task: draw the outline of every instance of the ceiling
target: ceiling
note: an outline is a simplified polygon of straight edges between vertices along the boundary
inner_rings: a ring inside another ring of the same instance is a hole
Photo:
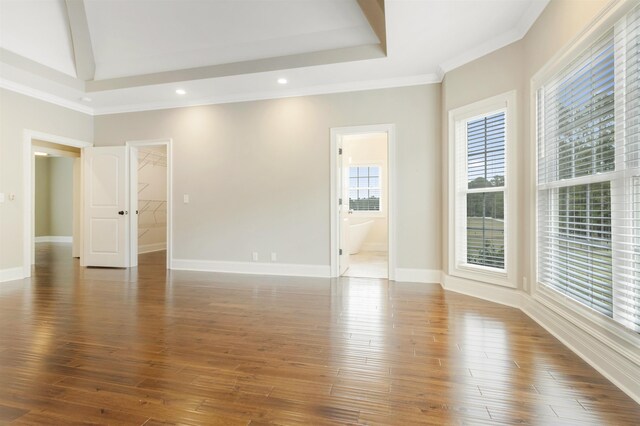
[[[126,0],[0,0],[0,86],[92,114],[100,114],[201,104],[230,102],[439,82],[445,72],[522,38],[550,0]],[[278,84],[278,78],[287,78],[287,85]],[[176,89],[183,89],[187,94],[177,96]]]

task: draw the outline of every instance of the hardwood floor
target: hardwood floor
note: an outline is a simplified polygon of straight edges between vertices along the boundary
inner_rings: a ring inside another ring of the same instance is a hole
[[[70,257],[70,247],[58,244],[39,245],[33,279],[0,283],[0,423],[5,424],[221,424],[485,424],[639,424],[640,407],[520,311],[444,291],[437,285],[389,283],[385,280],[344,278],[338,280],[228,275],[164,270],[164,251],[142,256],[139,268],[133,270],[81,269]]]

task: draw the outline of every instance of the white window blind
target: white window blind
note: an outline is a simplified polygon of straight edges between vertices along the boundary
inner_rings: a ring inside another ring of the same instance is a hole
[[[470,266],[480,266],[501,270],[505,270],[505,181],[506,159],[506,112],[502,110],[462,121],[460,132],[465,136],[458,141],[461,145],[459,151],[457,184],[459,201],[457,217],[465,223],[459,224],[460,228],[464,227],[464,232],[460,232],[457,238],[458,260]]]
[[[640,105],[639,42],[640,9],[635,8],[537,91],[538,159],[538,282],[640,333]]]

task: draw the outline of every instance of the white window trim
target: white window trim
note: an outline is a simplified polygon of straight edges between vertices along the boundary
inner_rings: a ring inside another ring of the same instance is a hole
[[[553,289],[538,283],[538,175],[538,154],[537,150],[538,132],[537,112],[538,104],[538,90],[574,59],[581,51],[595,41],[625,14],[638,4],[634,1],[621,0],[612,3],[601,12],[588,27],[532,77],[530,85],[530,107],[529,111],[531,154],[529,158],[531,190],[529,201],[531,224],[529,229],[530,245],[532,254],[529,272],[531,279],[531,294],[534,300],[544,305],[581,329],[586,331],[606,345],[640,366],[640,334],[635,333],[607,316],[599,314],[584,305]]]
[[[356,162],[349,163],[348,168],[355,167],[378,167],[380,171],[380,210],[353,210],[351,214],[356,217],[386,217],[385,198],[385,185],[382,184],[386,178],[384,174],[384,168],[382,163],[370,161],[362,161]],[[350,185],[349,177],[347,174],[345,186],[347,190],[347,192],[345,199],[349,204],[349,195]]]
[[[450,219],[448,228],[449,236],[449,275],[476,281],[513,288],[517,288],[516,272],[517,252],[516,236],[517,224],[517,198],[518,178],[515,172],[516,160],[517,132],[517,112],[516,103],[517,95],[516,91],[511,91],[478,102],[449,111],[449,180],[448,184],[450,196],[449,204]],[[460,239],[460,232],[464,232],[461,228],[461,220],[458,216],[459,192],[456,177],[458,173],[457,166],[457,156],[462,149],[466,153],[466,141],[461,141],[458,123],[480,116],[501,110],[506,112],[505,140],[506,162],[504,196],[505,204],[504,208],[505,216],[505,267],[504,271],[493,268],[476,265],[469,265],[457,258],[457,243]]]

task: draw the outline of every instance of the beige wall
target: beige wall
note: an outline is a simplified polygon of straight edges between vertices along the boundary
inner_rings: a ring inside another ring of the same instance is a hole
[[[610,1],[604,0],[552,0],[547,7],[523,39],[446,74],[442,85],[443,165],[443,181],[445,185],[442,202],[443,214],[443,228],[447,230],[449,225],[448,194],[447,182],[448,176],[448,112],[452,109],[512,90],[517,90],[518,152],[518,207],[514,213],[518,220],[517,248],[518,252],[517,285],[522,288],[523,277],[529,278],[532,254],[530,249],[532,242],[528,231],[532,228],[533,212],[530,197],[535,186],[530,177],[530,157],[535,154],[535,142],[530,137],[530,81],[534,74],[557,54],[572,40],[578,36]],[[448,273],[448,256],[449,242],[445,232],[443,240],[443,270]]]
[[[52,236],[72,236],[73,230],[73,166],[74,158],[66,157],[53,157],[48,159],[51,163],[50,174],[50,234]]]
[[[35,194],[34,198],[35,208],[35,237],[52,235],[50,229],[50,215],[48,214],[50,206],[50,192],[49,188],[50,178],[50,161],[45,157],[35,157]]]
[[[73,165],[74,159],[70,157],[35,157],[35,236],[72,236],[73,214]]]
[[[0,88],[0,191],[8,195],[15,194],[15,200],[7,200],[0,205],[0,269],[18,268],[23,264],[23,228],[31,218],[23,210],[24,195],[23,180],[23,133],[25,129],[91,142],[93,138],[93,118],[87,115],[6,90]]]
[[[440,84],[400,88],[282,99],[99,116],[95,117],[95,145],[122,145],[128,140],[173,138],[174,242],[173,258],[230,261],[251,261],[251,251],[258,251],[261,261],[268,261],[269,252],[278,252],[278,262],[295,264],[326,265],[330,264],[330,127],[396,123],[398,169],[397,178],[398,268],[441,269],[440,210],[435,208],[441,201],[440,135]],[[183,194],[190,194],[190,204],[182,204]]]

